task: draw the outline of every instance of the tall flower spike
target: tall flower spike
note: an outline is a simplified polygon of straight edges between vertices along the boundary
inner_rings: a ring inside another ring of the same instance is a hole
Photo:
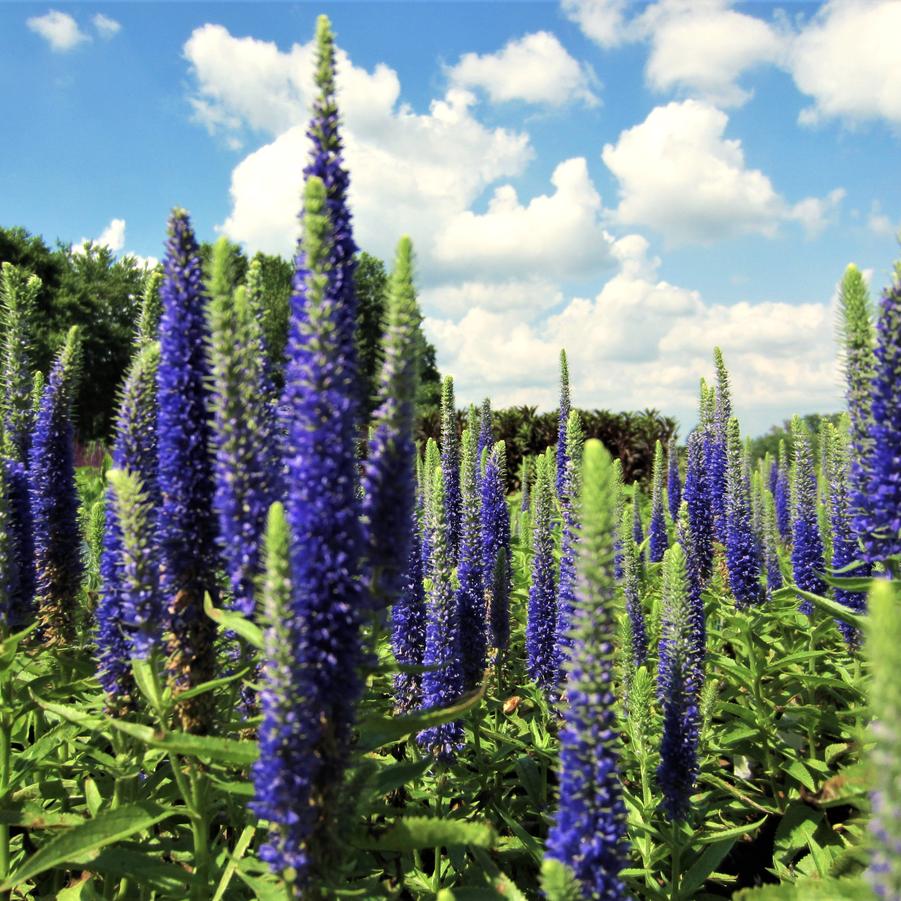
[[[8,580],[9,600],[9,621],[12,628],[24,627],[32,616],[35,597],[35,578],[34,531],[28,473],[25,463],[5,458],[3,462],[5,469],[5,484],[10,517],[11,547],[14,559],[16,575]]]
[[[783,581],[779,559],[779,537],[776,522],[776,512],[775,501],[770,491],[765,489],[763,503],[763,553],[766,576],[767,591],[771,593],[782,587]]]
[[[391,636],[392,650],[396,660],[401,665],[422,666],[425,644],[426,610],[423,577],[421,526],[422,510],[419,510],[411,521],[408,560],[400,595],[392,607]],[[421,673],[400,672],[394,678],[395,712],[399,714],[409,713],[422,706]]]
[[[215,677],[215,626],[202,610],[206,592],[216,597],[215,571],[218,562],[213,497],[214,492],[209,403],[210,368],[207,353],[209,338],[205,309],[207,300],[202,278],[199,250],[187,213],[177,208],[169,220],[169,236],[164,264],[165,277],[161,289],[163,310],[160,325],[160,360],[158,372],[158,419],[159,483],[162,496],[160,523],[163,569],[162,589],[168,609],[169,665],[175,696]],[[203,694],[178,703],[178,714],[183,730],[203,733],[209,726],[211,695]]]
[[[850,503],[848,435],[843,427],[831,427],[828,432],[827,475],[831,486],[829,512],[833,539],[831,565],[833,571],[838,572],[861,558],[858,545],[852,526]],[[857,613],[864,611],[866,599],[863,593],[837,588],[835,592],[835,600]],[[861,637],[858,629],[839,619],[838,626],[849,646],[856,649],[860,645]],[[870,567],[866,563],[852,572],[856,576],[870,575]]]
[[[645,539],[642,523],[640,504],[641,493],[639,483],[633,481],[632,504],[633,521],[632,536],[637,547],[641,546]],[[639,559],[644,555],[639,549]]]
[[[17,601],[19,587],[19,568],[17,556],[16,537],[12,519],[8,478],[9,468],[0,460],[0,634],[8,634],[14,630],[16,625],[13,614],[17,612],[12,605]]]
[[[34,419],[32,400],[33,381],[32,368],[32,337],[34,330],[33,320],[36,301],[42,285],[40,278],[26,273],[10,263],[4,262],[0,268],[0,318],[3,328],[2,351],[2,383],[4,390],[0,403],[6,440],[14,450],[14,459],[21,463],[27,462]]]
[[[650,561],[655,563],[662,561],[665,552],[669,544],[664,509],[663,491],[664,477],[664,459],[662,443],[657,439],[655,447],[653,474],[652,508],[649,529],[649,545]]]
[[[209,309],[213,387],[212,406],[214,413],[215,482],[214,509],[218,518],[218,535],[222,557],[232,590],[232,606],[245,617],[252,617],[256,606],[255,587],[262,573],[262,543],[269,507],[275,498],[273,470],[267,455],[275,437],[270,431],[270,412],[263,383],[264,374],[254,320],[243,286],[233,296],[228,275],[229,255],[228,241],[223,237],[214,244]]]
[[[715,395],[715,404],[711,429],[712,438],[708,463],[708,474],[711,487],[711,499],[714,515],[715,534],[721,543],[725,544],[726,536],[727,456],[727,435],[728,423],[731,416],[731,399],[728,376],[720,347],[714,347],[714,359],[717,381]]]
[[[296,261],[283,402],[286,425],[286,515],[290,536],[293,677],[298,706],[295,712],[299,726],[307,732],[305,786],[294,802],[309,814],[305,865],[297,868],[297,893],[301,893],[307,880],[326,871],[338,847],[333,836],[336,797],[348,756],[357,699],[362,692],[360,616],[368,601],[361,582],[363,540],[356,489],[356,389],[355,342],[343,340],[342,328],[346,318],[345,293],[333,261],[333,227],[325,184],[311,175],[304,189],[303,235]],[[280,861],[275,856],[268,861],[278,871]]]
[[[73,326],[53,365],[36,419],[31,444],[28,470],[31,512],[33,523],[37,610],[45,641],[51,645],[67,645],[75,638],[77,601],[83,570],[77,515],[78,500],[75,482],[74,441],[71,413],[78,363],[79,343],[77,327]]]
[[[154,616],[144,615],[140,623],[129,615],[136,612],[129,607],[129,597],[125,582],[122,534],[112,485],[108,491],[105,511],[106,527],[104,531],[100,561],[101,589],[96,613],[97,625],[98,677],[113,709],[123,712],[129,708],[134,688],[129,662],[132,654],[133,634],[152,621],[158,637],[163,625],[163,600],[157,583]],[[159,344],[152,342],[138,348],[125,380],[115,428],[116,435],[113,451],[113,466],[138,479],[143,492],[150,502],[149,522],[144,526],[146,540],[158,544],[158,513],[161,501],[158,482],[157,403],[157,373],[159,362]],[[150,601],[149,596],[142,601],[142,610],[149,611]]]
[[[558,498],[562,497],[565,487],[567,454],[567,426],[571,407],[569,375],[566,351],[561,348],[560,355],[560,397],[558,413],[558,429],[556,453],[556,490]]]
[[[615,512],[617,528],[622,521],[623,512],[626,508],[622,463],[618,458],[613,461],[613,474],[615,490]],[[623,566],[622,561],[623,557],[621,532],[617,531],[614,540],[614,574],[617,581],[623,580]]]
[[[379,387],[379,404],[374,416],[374,426],[363,476],[363,520],[365,525],[368,569],[378,597],[374,598],[375,606],[387,606],[397,601],[405,581],[409,557],[409,538],[414,515],[415,491],[413,466],[416,452],[413,435],[415,419],[415,401],[419,379],[419,333],[420,319],[413,280],[413,253],[411,240],[405,236],[400,240],[390,281],[384,351]]]
[[[875,369],[871,384],[871,419],[868,432],[868,444],[863,459],[856,456],[853,480],[856,490],[852,503],[855,511],[854,527],[863,543],[866,558],[871,562],[880,562],[901,552],[901,378],[901,272],[896,272],[892,284],[883,294],[878,322],[875,352]]]
[[[461,654],[458,612],[453,583],[453,562],[448,542],[448,519],[446,512],[443,475],[440,468],[435,471],[428,522],[432,551],[427,597],[427,613],[424,666],[434,668],[422,673],[423,708],[428,709],[446,707],[460,699],[465,689]],[[422,731],[418,737],[418,742],[442,763],[450,763],[463,743],[463,721],[456,720]]]
[[[898,590],[898,583],[879,579],[874,581],[868,601],[871,622],[867,637],[866,652],[871,664],[870,708],[873,715],[871,729],[874,745],[870,760],[874,784],[871,795],[872,815],[869,826],[872,838],[870,866],[867,872],[868,880],[877,896],[884,899],[901,898],[901,746],[901,595]]]
[[[791,502],[790,469],[785,440],[780,438],[777,466],[777,472],[774,496],[777,527],[782,541],[786,543],[790,542],[792,534],[791,525]]]
[[[547,855],[570,867],[585,897],[619,901],[628,897],[620,872],[627,864],[626,813],[617,767],[618,756],[612,683],[614,622],[613,535],[616,525],[613,521],[615,505],[612,460],[599,441],[592,440],[585,443],[580,514],[582,522],[579,558],[579,585],[572,627],[573,645],[567,669],[565,720],[561,733],[559,807],[547,840]]]
[[[492,422],[492,413],[490,399],[486,397],[483,401],[480,409],[479,430],[477,453],[477,461],[478,463],[476,472],[477,482],[479,482],[481,477],[481,459],[486,450],[490,450],[494,443],[494,438]]]
[[[456,557],[459,545],[461,504],[460,489],[460,457],[453,378],[446,375],[442,383],[441,402],[441,465],[445,481],[444,491],[448,520],[448,541],[451,554]]]
[[[557,597],[555,659],[557,684],[563,683],[563,666],[571,646],[570,630],[576,594],[576,558],[579,526],[578,517],[578,502],[581,491],[582,458],[583,454],[584,436],[579,413],[571,409],[567,427],[567,467],[562,506],[562,535]]]
[[[263,585],[261,619],[264,630],[264,642],[260,700],[262,719],[259,734],[259,756],[251,771],[256,795],[249,807],[270,825],[269,841],[260,848],[260,856],[280,872],[304,873],[308,863],[308,843],[320,812],[310,802],[309,764],[313,753],[313,736],[307,732],[307,719],[297,715],[309,703],[294,675],[299,666],[294,654],[300,642],[299,625],[292,600],[289,530],[282,505],[276,502],[269,510],[265,542],[265,580]],[[299,804],[297,799],[306,799],[307,803]]]
[[[671,435],[667,448],[667,497],[670,514],[675,523],[678,519],[682,496],[682,485],[680,476],[678,455],[675,435]]]
[[[793,543],[791,557],[794,581],[799,588],[820,595],[825,594],[825,585],[820,575],[824,569],[824,554],[817,513],[817,484],[813,461],[810,434],[799,417],[795,416],[792,422],[791,431],[793,458],[791,494],[792,508],[792,531]],[[809,616],[813,611],[813,605],[808,601],[802,599],[799,609]]]
[[[535,486],[533,494],[533,550],[525,646],[526,650],[526,667],[530,678],[546,692],[552,691],[557,683],[555,668],[556,622],[556,578],[554,554],[555,547],[553,527],[554,489],[551,481],[548,455],[541,455],[537,461]]]
[[[630,509],[625,508],[622,514],[619,534],[622,562],[622,584],[625,601],[625,607],[630,626],[631,655],[635,670],[646,664],[647,658],[648,643],[646,623],[641,598],[641,564],[632,533],[632,514]]]
[[[478,467],[478,436],[472,426],[479,424],[471,407],[470,428],[464,430],[461,465],[461,484],[462,506],[460,542],[457,574],[459,582],[457,602],[464,684],[466,691],[475,688],[481,681],[486,661],[486,636],[485,603],[480,513],[480,499],[476,478]]]
[[[703,584],[709,579],[712,569],[714,528],[712,504],[710,498],[710,488],[705,463],[705,439],[702,431],[697,429],[689,435],[687,446],[687,459],[686,476],[683,496],[688,508],[688,517],[695,551]]]
[[[521,511],[529,511],[531,508],[530,483],[531,463],[531,458],[525,455],[522,460],[521,471]]]
[[[139,346],[156,341],[158,337],[159,325],[161,314],[161,291],[163,279],[163,275],[159,270],[155,269],[146,276],[143,292],[136,339]]]
[[[430,537],[426,523],[431,501],[431,487],[434,481],[434,473],[440,466],[440,452],[434,439],[429,438],[426,445],[419,490],[422,501],[424,514],[422,521],[422,550],[423,572],[428,573],[430,565]]]
[[[840,316],[838,325],[840,352],[843,363],[848,411],[851,418],[851,440],[854,458],[864,458],[870,453],[870,437],[869,432],[872,421],[871,399],[870,392],[875,369],[873,311],[866,282],[861,271],[852,263],[846,269],[840,286],[839,297]],[[866,491],[865,486],[854,483],[851,492]]]
[[[489,624],[489,639],[492,646],[502,651],[507,648],[510,630],[509,607],[512,568],[511,561],[509,509],[506,502],[506,457],[504,441],[498,441],[487,455],[481,486],[481,524],[483,563],[486,583],[486,602]],[[489,584],[489,573],[494,575]]]
[[[683,500],[677,522],[677,541],[681,546],[685,559],[690,625],[694,650],[693,662],[697,670],[699,680],[703,681],[706,652],[706,615],[702,594],[704,579],[700,560],[696,550],[695,540],[690,525],[687,503]]]
[[[121,533],[122,562],[121,585],[121,615],[123,624],[127,626],[131,656],[138,659],[146,659],[157,644],[161,626],[161,614],[159,602],[159,551],[156,539],[154,498],[144,490],[138,475],[114,468],[107,473],[112,488],[117,522]]]
[[[729,584],[737,606],[742,609],[758,603],[764,599],[760,578],[760,561],[757,543],[752,526],[752,513],[749,489],[744,464],[744,457],[738,420],[733,417],[729,421],[727,431],[728,468],[726,513],[727,517],[726,542],[726,560],[729,576]]]
[[[327,192],[327,210],[330,223],[328,257],[330,291],[338,305],[335,318],[336,336],[348,369],[353,369],[354,381],[358,379],[355,339],[355,329],[357,305],[354,287],[357,248],[353,236],[347,198],[350,179],[343,160],[343,142],[339,132],[340,118],[336,100],[335,63],[335,43],[328,16],[320,15],[317,20],[316,37],[316,64],[314,79],[319,92],[313,103],[313,113],[307,134],[312,143],[310,160],[304,171],[305,178],[317,177],[322,180]],[[298,287],[295,277],[295,292]]]
[[[685,558],[681,545],[677,543],[667,551],[664,562],[661,638],[658,682],[663,709],[663,730],[657,779],[663,795],[662,806],[671,821],[686,820],[691,809],[690,798],[698,776],[698,743],[700,724],[700,675],[697,664],[697,644],[688,587]]]

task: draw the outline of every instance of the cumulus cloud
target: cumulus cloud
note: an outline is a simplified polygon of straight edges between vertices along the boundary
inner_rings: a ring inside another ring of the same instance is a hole
[[[867,226],[871,232],[881,237],[886,237],[901,235],[901,223],[894,223],[883,211],[879,201],[873,201],[867,220]]]
[[[621,224],[650,226],[663,234],[669,244],[703,243],[744,234],[776,235],[781,221],[797,221],[813,236],[828,225],[846,192],[837,187],[824,198],[805,198],[790,207],[762,171],[747,167],[741,141],[724,137],[729,118],[724,112],[702,101],[688,100],[654,108],[643,122],[621,133],[617,142],[603,146],[602,159],[619,181],[619,204],[614,214]]]
[[[471,280],[438,284],[424,289],[418,299],[425,314],[441,314],[452,317],[463,316],[469,309],[478,308],[491,312],[508,312],[517,311],[521,316],[532,317],[540,312],[559,305],[563,300],[563,293],[555,283],[543,278],[536,277],[528,280],[517,279],[482,281]]]
[[[399,101],[400,87],[396,72],[381,64],[370,72],[356,66],[339,50],[337,79],[338,97],[342,111],[347,164],[352,174],[350,194],[358,243],[375,253],[389,259],[399,234],[411,234],[421,256],[428,252],[439,225],[467,209],[488,185],[501,178],[520,175],[533,153],[526,133],[484,126],[475,115],[476,95],[459,87],[451,87],[442,98],[433,100],[427,113],[418,113]],[[310,150],[306,133],[309,102],[312,96],[313,45],[295,45],[285,53],[269,42],[233,37],[222,26],[206,25],[194,31],[184,48],[196,79],[194,112],[210,130],[234,134],[245,128],[263,133],[272,139],[245,157],[233,171],[231,186],[232,209],[222,228],[228,235],[254,249],[288,253],[296,240],[302,165]]]
[[[575,296],[558,312],[524,321],[521,311],[471,308],[460,321],[436,317],[426,318],[425,328],[438,349],[444,371],[453,374],[460,399],[465,403],[490,393],[497,404],[538,403],[547,409],[554,405],[557,356],[561,347],[567,348],[575,403],[580,406],[631,409],[651,406],[679,415],[684,431],[694,422],[698,378],[712,373],[711,350],[715,344],[723,349],[732,378],[735,408],[747,432],[758,432],[793,409],[808,411],[837,409],[842,399],[832,342],[834,303],[742,302],[730,305],[708,301],[697,291],[660,280],[657,272],[659,260],[647,258],[647,245],[636,237],[619,245],[621,268],[593,298]]]
[[[616,46],[628,38],[625,15],[626,0],[562,0],[562,9],[569,19],[577,24],[586,36],[601,46],[607,48]]]
[[[121,23],[114,19],[101,13],[97,13],[92,17],[92,22],[99,35],[105,39],[109,39],[115,36],[121,29]]]
[[[574,59],[562,45],[556,36],[545,30],[509,41],[499,52],[488,54],[466,53],[448,72],[451,82],[461,87],[484,90],[493,102],[516,101],[561,106],[574,101],[579,101],[589,106],[595,106],[600,102],[590,87],[596,80],[590,68]]]
[[[553,194],[536,196],[526,204],[521,203],[514,187],[508,184],[496,188],[485,213],[462,210],[448,219],[438,230],[433,255],[436,262],[443,265],[487,274],[511,276],[528,269],[539,271],[549,276],[568,277],[581,276],[609,268],[613,240],[601,224],[602,201],[591,180],[585,158],[574,158],[558,164],[552,176]]]
[[[26,22],[28,28],[46,40],[52,50],[56,52],[65,52],[71,50],[83,42],[89,41],[90,37],[81,31],[75,19],[70,14],[51,9],[46,14],[28,18]]]
[[[746,168],[741,141],[724,138],[728,118],[725,113],[705,103],[689,100],[655,108],[642,123],[622,132],[616,144],[604,145],[602,159],[619,181],[620,201],[616,214],[622,223],[648,225],[663,233],[670,242],[704,241],[744,233],[774,234],[781,202],[768,177],[758,170]]]
[[[813,104],[801,111],[800,121],[808,126],[833,117],[852,122],[882,118],[896,125],[901,125],[901,69],[898,65],[898,38],[901,33],[901,4],[894,0],[831,0],[822,7],[794,41],[791,54],[791,71],[799,90],[813,98]]]
[[[114,254],[122,250],[125,245],[126,231],[126,220],[114,217],[97,238],[83,238],[76,244],[72,245],[72,253],[83,253],[85,244],[90,243],[95,245],[108,247]]]
[[[707,100],[719,106],[738,106],[751,98],[751,91],[739,85],[738,80],[747,71],[759,65],[777,63],[785,56],[788,36],[761,18],[732,10],[726,0],[661,0],[648,8],[634,24],[634,31],[647,37],[651,45],[645,72],[649,85],[658,92],[676,91]]]

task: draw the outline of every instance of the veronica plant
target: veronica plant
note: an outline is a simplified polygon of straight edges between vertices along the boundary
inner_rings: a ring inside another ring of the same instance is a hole
[[[653,471],[653,484],[651,517],[649,525],[649,558],[652,563],[660,562],[669,544],[664,509],[663,489],[664,481],[664,458],[662,444],[658,439],[655,448]]]

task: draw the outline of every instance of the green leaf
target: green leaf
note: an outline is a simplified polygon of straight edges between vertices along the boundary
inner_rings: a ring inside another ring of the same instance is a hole
[[[244,741],[210,736],[200,736],[187,733],[156,730],[150,727],[112,718],[108,723],[115,728],[152,747],[160,748],[173,753],[240,765],[244,766],[252,764],[257,759],[259,751],[257,743],[249,740]]]
[[[863,879],[832,879],[824,880],[806,879],[794,884],[769,885],[758,888],[742,890],[733,895],[733,901],[840,901],[874,901],[876,896]]]
[[[799,851],[807,847],[810,840],[816,831],[824,816],[823,812],[815,809],[802,802],[793,802],[786,811],[777,828],[774,838],[774,849],[779,855],[781,862],[787,865]]]
[[[780,589],[772,594],[772,599],[781,600],[797,596],[809,601],[816,607],[829,615],[859,628],[864,627],[867,621],[867,616],[856,614],[846,606],[830,599],[792,586]]]
[[[816,783],[804,763],[799,760],[794,760],[788,765],[783,767],[784,771],[790,775],[812,792],[816,792]]]
[[[432,765],[433,761],[427,757],[414,761],[404,761],[380,768],[369,780],[369,784],[378,796],[384,795],[400,787],[416,780]]]
[[[709,833],[701,836],[696,839],[697,843],[702,844],[711,844],[728,839],[738,838],[744,835],[755,831],[766,822],[767,817],[763,817],[755,822],[734,827],[725,830]]]
[[[496,835],[492,826],[487,823],[420,817],[404,817],[396,821],[395,825],[377,837],[364,839],[355,843],[358,847],[370,850],[389,851],[410,851],[423,848],[446,847],[468,847],[472,846],[490,849],[494,846]]]
[[[98,817],[71,828],[52,839],[27,858],[23,864],[0,887],[0,892],[7,891],[33,878],[41,873],[70,861],[83,861],[91,853],[134,834],[146,830],[166,818],[186,812],[176,808],[165,808],[149,802],[137,802],[104,812]]]
[[[113,879],[129,878],[143,885],[164,893],[171,897],[187,897],[191,875],[178,865],[164,862],[158,858],[162,851],[157,851],[157,857],[127,847],[117,846],[103,849],[99,854],[92,852],[83,857],[73,857],[67,863],[87,865],[91,871],[100,873]]]
[[[75,826],[84,822],[85,818],[79,814],[62,812],[55,810],[42,808],[39,803],[26,801],[0,810],[0,823],[30,829],[40,830],[44,829]]]
[[[238,867],[239,862],[250,845],[256,830],[256,825],[247,825],[238,840],[226,866],[216,890],[211,901],[221,901]]]
[[[228,611],[214,607],[210,597],[207,593],[204,599],[204,610],[208,617],[218,624],[221,629],[232,631],[258,650],[262,650],[264,646],[263,632],[256,624],[234,611]]]
[[[701,888],[707,879],[727,855],[735,844],[736,837],[724,839],[708,845],[684,874],[680,887],[683,894],[687,897],[693,897],[696,891]]]
[[[481,702],[485,689],[484,683],[479,689],[466,695],[457,703],[448,707],[427,711],[413,715],[393,717],[369,717],[360,721],[357,748],[361,753],[369,753],[385,745],[399,742],[414,733],[458,719]]]
[[[542,863],[541,872],[541,885],[548,901],[580,901],[582,894],[580,887],[572,870],[566,865],[557,859],[545,858]]]

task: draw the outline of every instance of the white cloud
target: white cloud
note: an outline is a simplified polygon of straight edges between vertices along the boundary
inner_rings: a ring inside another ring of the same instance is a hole
[[[604,145],[602,159],[619,181],[620,201],[616,214],[619,221],[632,225],[644,224],[657,229],[673,244],[695,241],[708,241],[744,233],[774,234],[782,204],[768,177],[760,171],[746,168],[741,141],[723,138],[728,119],[725,113],[705,103],[689,100],[655,108],[643,122],[621,133],[616,144]]]
[[[741,75],[755,66],[779,62],[784,56],[787,37],[761,18],[731,10],[727,0],[662,0],[648,8],[634,23],[635,29],[650,40],[651,48],[645,72],[648,83],[657,91],[679,91],[721,106],[741,105],[750,98],[751,92],[737,84]]]
[[[128,252],[122,256],[125,258],[132,258],[138,267],[144,269],[151,269],[156,267],[160,263],[159,259],[153,256],[143,256],[132,252]]]
[[[528,280],[511,279],[506,281],[468,281],[444,283],[424,289],[419,296],[419,302],[426,315],[441,314],[453,317],[462,316],[469,310],[477,307],[490,312],[502,312],[517,311],[521,316],[530,317],[558,305],[563,301],[563,294],[557,285],[546,279],[535,278]]]
[[[101,13],[96,13],[91,20],[95,28],[101,37],[105,39],[109,39],[115,36],[121,29],[121,23],[116,20]]]
[[[91,38],[81,31],[75,19],[70,14],[51,9],[45,15],[30,17],[26,23],[28,28],[47,41],[53,51],[58,52],[66,52]]]
[[[371,72],[357,67],[339,50],[337,64],[338,101],[342,112],[347,165],[351,174],[350,200],[354,213],[355,236],[360,246],[389,259],[398,236],[410,233],[422,260],[440,225],[468,208],[487,186],[498,179],[520,175],[532,154],[527,134],[485,126],[474,116],[475,96],[469,91],[452,87],[422,115],[399,102],[400,86],[396,72],[381,64]],[[310,149],[306,131],[312,93],[312,45],[296,46],[282,53],[274,44],[249,38],[234,38],[222,26],[206,25],[194,31],[184,48],[197,80],[194,110],[208,128],[235,137],[244,127],[263,132],[273,139],[248,155],[234,168],[231,185],[232,209],[222,228],[229,236],[255,249],[286,253],[294,247],[303,168]]]
[[[595,106],[600,102],[590,87],[595,80],[590,68],[576,61],[565,49],[555,35],[544,30],[510,41],[497,53],[480,55],[467,52],[448,73],[453,84],[466,88],[482,88],[493,102],[518,101],[559,106],[578,100],[589,106]]]
[[[613,240],[601,225],[602,202],[589,176],[585,158],[575,158],[559,163],[552,176],[553,194],[534,197],[525,205],[521,204],[513,186],[508,184],[496,188],[485,214],[463,210],[446,220],[435,237],[434,259],[440,264],[483,274],[512,276],[524,270],[539,271],[548,276],[566,277],[579,276],[609,268]]]
[[[627,0],[562,0],[562,8],[567,17],[578,25],[585,35],[601,46],[607,48],[616,46],[627,39],[624,15]]]
[[[787,219],[798,221],[802,226],[809,237],[816,237],[829,225],[834,223],[840,205],[847,192],[842,188],[835,188],[825,198],[808,197],[795,204],[787,213]]]
[[[558,314],[524,320],[522,312],[471,308],[460,321],[427,317],[425,328],[438,349],[443,371],[454,375],[460,402],[474,401],[488,393],[498,406],[520,403],[538,403],[545,409],[555,405],[557,355],[561,346],[567,349],[575,405],[616,409],[657,408],[681,418],[683,431],[694,421],[698,378],[711,374],[711,350],[715,344],[723,349],[732,379],[735,409],[746,431],[756,434],[792,411],[837,410],[842,400],[832,341],[834,312],[832,303],[743,302],[729,305],[706,301],[698,292],[660,280],[655,271],[660,261],[646,259],[647,246],[636,238],[621,245],[622,267],[593,298],[572,298]]]
[[[108,247],[114,254],[122,250],[125,244],[126,228],[126,220],[114,217],[100,235],[93,239],[83,238],[76,244],[72,244],[72,253],[82,253],[87,242],[95,245]]]
[[[813,104],[801,112],[801,124],[814,124],[826,119],[838,118],[852,123],[870,119],[882,118],[896,125],[901,124],[901,69],[898,65],[898,46],[901,33],[901,4],[896,0],[832,0],[823,6],[795,40],[791,54],[791,70],[799,90],[813,98]]]
[[[895,223],[883,212],[879,201],[873,201],[867,220],[867,226],[871,232],[881,237],[893,237],[901,234],[901,222]]]

